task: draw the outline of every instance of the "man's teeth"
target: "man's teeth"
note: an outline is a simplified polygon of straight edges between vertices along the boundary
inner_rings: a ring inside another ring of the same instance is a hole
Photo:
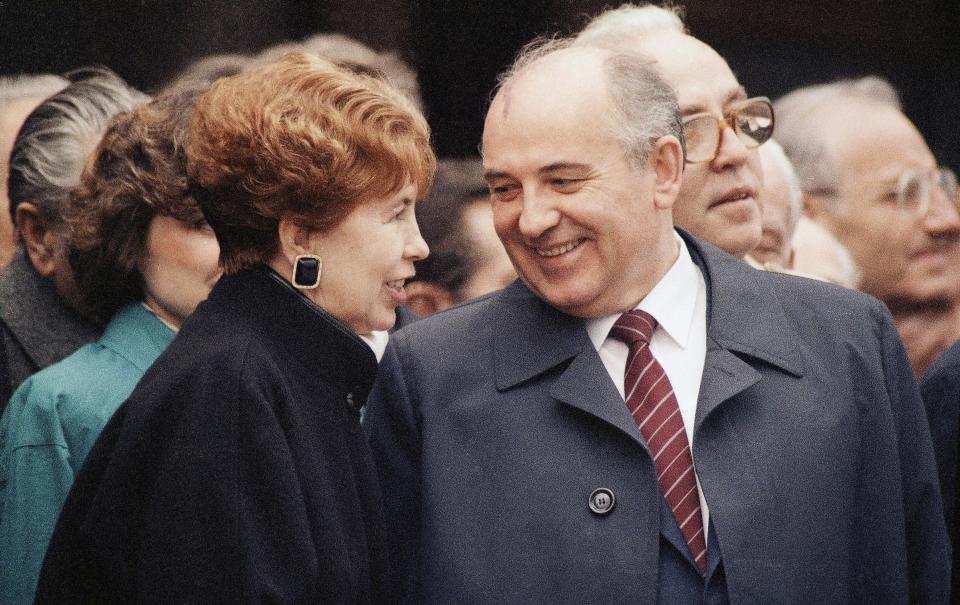
[[[405,279],[400,279],[402,280],[397,280],[386,283],[390,288],[398,290],[402,289],[405,283]]]
[[[579,246],[585,240],[581,239],[576,240],[554,248],[545,249],[541,248],[535,248],[536,252],[541,256],[548,257],[553,257],[567,252]]]

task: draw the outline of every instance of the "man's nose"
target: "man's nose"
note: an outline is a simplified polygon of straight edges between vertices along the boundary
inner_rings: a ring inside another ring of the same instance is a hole
[[[720,144],[717,155],[711,163],[714,170],[722,170],[727,167],[741,165],[746,162],[751,152],[738,137],[733,127],[728,126],[721,129],[720,136]]]
[[[960,214],[957,207],[956,191],[951,194],[939,186],[935,186],[931,190],[930,206],[923,218],[923,226],[929,233],[937,235],[960,232]]]
[[[558,224],[560,215],[550,196],[534,192],[525,195],[523,200],[521,213],[518,223],[519,230],[523,236],[532,239],[539,237],[551,228]]]

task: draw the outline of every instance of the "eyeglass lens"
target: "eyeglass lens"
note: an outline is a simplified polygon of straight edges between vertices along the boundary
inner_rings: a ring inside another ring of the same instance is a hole
[[[906,173],[901,177],[898,192],[898,202],[903,209],[920,215],[925,214],[929,207],[932,187],[937,186],[941,192],[947,196],[951,204],[956,207],[960,201],[958,196],[956,175],[949,168],[940,168],[933,172],[921,174],[910,172]]]
[[[773,132],[773,114],[772,107],[766,99],[751,100],[734,110],[723,119],[733,130],[743,145],[750,149],[755,148],[770,138]],[[721,119],[711,115],[702,115],[685,122],[684,131],[686,142],[687,162],[702,162],[714,159],[719,149],[722,130]]]

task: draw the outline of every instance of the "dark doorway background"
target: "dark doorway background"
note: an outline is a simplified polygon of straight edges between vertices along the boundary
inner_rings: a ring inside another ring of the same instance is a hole
[[[255,52],[268,45],[322,31],[341,31],[379,50],[393,49],[417,68],[438,152],[443,156],[472,154],[477,148],[486,99],[497,72],[508,63],[520,46],[538,34],[576,31],[589,16],[616,2],[559,0],[452,2],[435,0],[115,0],[111,2],[71,0],[0,0],[0,73],[59,72],[90,63],[106,64],[147,92],[160,87],[192,59],[213,52]],[[916,123],[941,161],[960,169],[956,119],[960,111],[960,66],[955,39],[960,31],[960,11],[954,2],[870,0],[819,0],[789,4],[759,0],[691,0],[685,3],[691,32],[716,48],[728,61],[750,93],[776,97],[799,85],[873,73],[888,77],[901,92],[906,112]]]

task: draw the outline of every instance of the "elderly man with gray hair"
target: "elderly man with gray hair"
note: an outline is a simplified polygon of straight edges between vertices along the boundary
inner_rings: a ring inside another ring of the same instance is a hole
[[[16,239],[10,214],[6,187],[9,157],[17,132],[27,116],[40,102],[63,89],[70,82],[59,76],[48,74],[21,75],[0,77],[0,270],[9,262],[17,248]]]
[[[715,50],[687,33],[678,8],[664,8],[648,4],[637,6],[628,4],[598,15],[577,35],[577,44],[639,52],[653,61],[653,66],[675,91],[680,106],[686,140],[685,170],[682,187],[673,214],[676,225],[740,258],[744,258],[761,240],[761,213],[758,201],[763,181],[758,148],[773,134],[773,109],[765,97],[749,98],[726,62]]]
[[[948,169],[940,168],[919,131],[902,112],[895,90],[885,81],[875,76],[800,88],[777,100],[777,137],[797,169],[803,190],[805,213],[828,229],[847,247],[862,272],[861,289],[886,303],[893,315],[917,376],[922,376],[928,367],[960,334],[960,216],[957,209],[956,177]]]
[[[642,56],[560,41],[528,48],[500,83],[485,119],[482,150],[495,228],[520,278],[498,292],[413,323],[391,337],[364,419],[382,487],[399,603],[616,603],[688,605],[695,603],[948,603],[949,552],[931,446],[919,394],[889,314],[879,302],[858,292],[778,273],[758,271],[674,226],[673,213],[683,186],[684,130],[673,90]],[[743,155],[747,149],[737,137],[723,136],[721,154]]]
[[[106,68],[85,68],[68,74],[69,85],[37,106],[24,121],[15,139],[9,163],[8,192],[11,216],[21,245],[10,263],[0,274],[0,412],[18,385],[33,373],[62,359],[82,345],[95,339],[99,330],[74,312],[77,297],[72,271],[64,253],[62,212],[72,188],[76,186],[87,158],[114,115],[130,109],[147,98]]]

